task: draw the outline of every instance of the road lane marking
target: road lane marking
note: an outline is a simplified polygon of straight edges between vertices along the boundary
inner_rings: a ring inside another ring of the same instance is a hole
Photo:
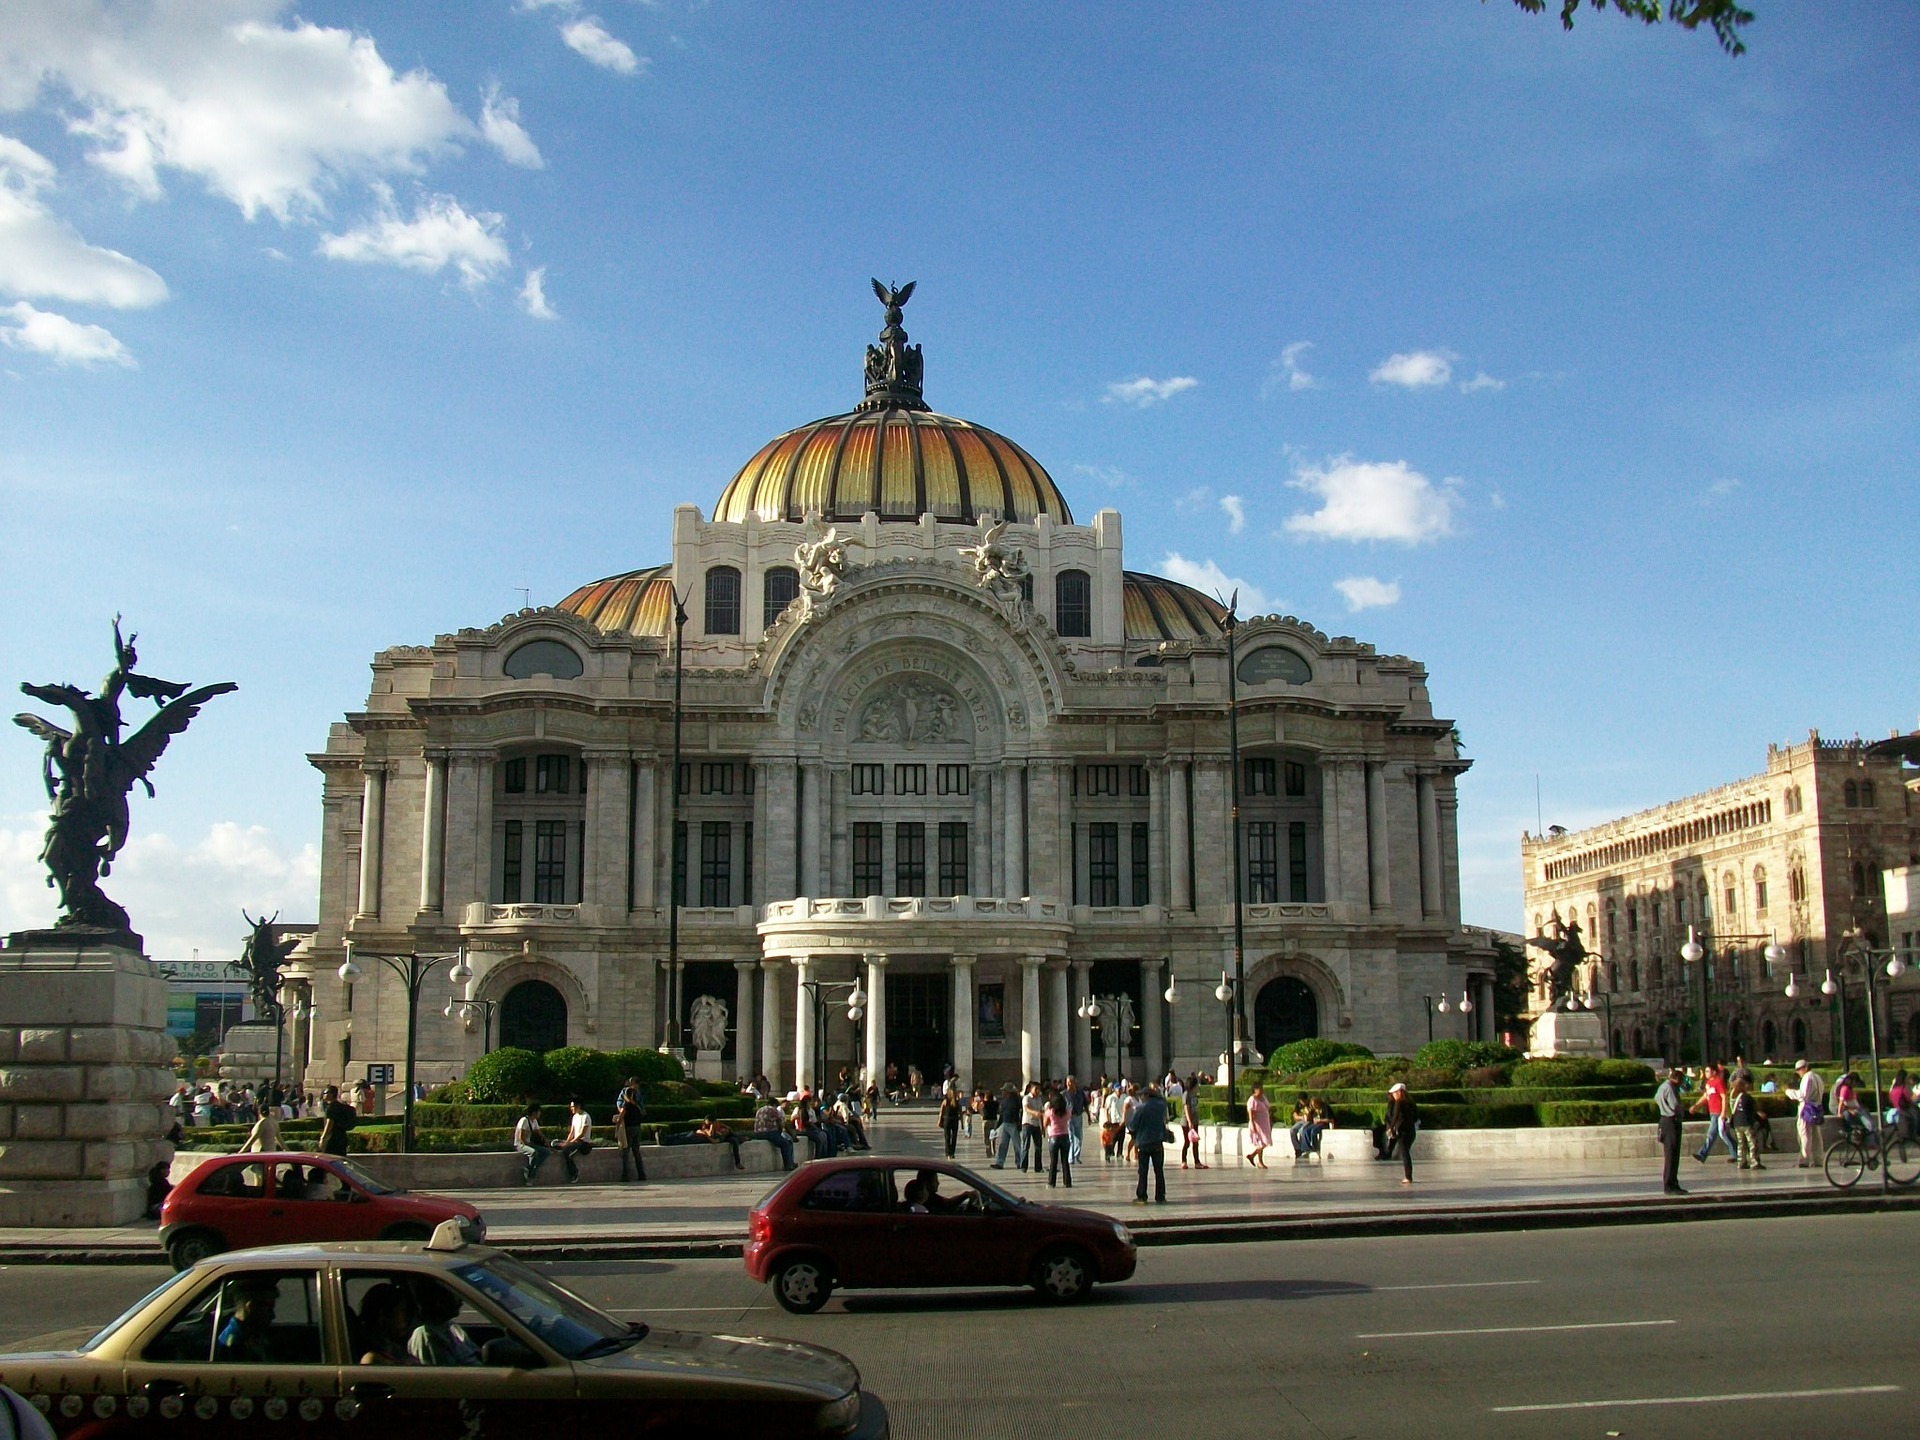
[[[611,1309],[606,1312],[616,1316],[662,1313],[723,1313],[742,1314],[754,1308],[758,1301],[751,1301],[741,1305],[723,1306],[678,1307],[672,1306],[628,1307]]]
[[[1523,1413],[1608,1408],[1706,1404],[1854,1396],[1901,1392],[1902,1386],[1888,1384],[1881,1385],[1811,1389],[1771,1392],[1742,1392],[1712,1395],[1613,1399],[1491,1407],[1491,1413]]]
[[[1523,1279],[1480,1282],[1456,1282],[1383,1286],[1370,1287],[1374,1292],[1439,1290],[1468,1288],[1488,1288],[1537,1285],[1543,1282],[1537,1279]]]
[[[1679,1324],[1675,1319],[1658,1319],[1615,1322],[1592,1322],[1554,1325],[1533,1325],[1423,1330],[1400,1332],[1371,1332],[1356,1334],[1356,1339],[1420,1338],[1562,1331],[1580,1331],[1613,1328],[1631,1328],[1669,1326]]]

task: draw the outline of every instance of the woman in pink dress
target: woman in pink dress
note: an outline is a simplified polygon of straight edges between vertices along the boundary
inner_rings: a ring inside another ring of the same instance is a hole
[[[1265,1168],[1264,1151],[1272,1145],[1272,1127],[1270,1106],[1265,1096],[1263,1084],[1254,1084],[1247,1102],[1250,1149],[1247,1159],[1250,1166]]]

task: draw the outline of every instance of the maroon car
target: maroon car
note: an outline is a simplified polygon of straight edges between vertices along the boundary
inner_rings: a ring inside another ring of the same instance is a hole
[[[777,1303],[794,1314],[818,1311],[835,1289],[1011,1286],[1032,1285],[1045,1300],[1062,1303],[1083,1299],[1095,1284],[1129,1279],[1137,1267],[1134,1242],[1127,1228],[1104,1214],[1022,1200],[950,1161],[862,1156],[808,1164],[793,1172],[752,1210],[744,1256],[747,1273],[757,1282],[771,1282]]]
[[[456,1218],[472,1243],[484,1239],[485,1225],[477,1209],[462,1200],[389,1188],[337,1156],[296,1153],[247,1153],[216,1157],[198,1166],[169,1193],[161,1211],[159,1237],[177,1271],[224,1250],[299,1242],[386,1240],[427,1240],[439,1223]]]

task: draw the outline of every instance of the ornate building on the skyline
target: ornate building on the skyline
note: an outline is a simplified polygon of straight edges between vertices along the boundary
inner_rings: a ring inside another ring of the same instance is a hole
[[[688,504],[674,512],[671,561],[586,584],[560,602],[374,657],[372,692],[311,760],[325,775],[320,928],[296,980],[312,1011],[293,1040],[312,1080],[354,1077],[404,1052],[404,1002],[396,981],[372,964],[351,992],[335,976],[347,938],[367,951],[469,952],[472,997],[493,1003],[496,1044],[686,1047],[696,1000],[724,1001],[726,1072],[819,1076],[871,1059],[987,1083],[1040,1073],[1213,1068],[1228,1031],[1214,988],[1232,958],[1227,653],[1221,605],[1182,584],[1126,568],[1116,510],[1079,525],[1046,469],[1012,440],[927,407],[893,293],[885,331],[870,351],[860,407],[776,437],[723,486],[710,519]],[[1262,616],[1237,627],[1250,1038],[1261,1051],[1314,1034],[1405,1052],[1427,1039],[1426,998],[1473,996],[1477,1009],[1449,1027],[1491,1025],[1491,953],[1460,929],[1455,780],[1466,769],[1451,722],[1433,716],[1422,666],[1289,617]],[[466,1066],[484,1038],[443,1015],[449,988],[434,981],[422,1001],[418,1053],[430,1080]],[[685,604],[680,843],[672,825],[674,592]],[[681,976],[665,984],[674,896]],[[858,1027],[844,1005],[854,980],[871,998]],[[1116,999],[1089,1019],[1089,996]]]
[[[1690,925],[1706,950],[1708,1010],[1715,1057],[1742,1052],[1750,1059],[1829,1058],[1838,1037],[1838,1000],[1819,991],[1849,932],[1857,926],[1875,947],[1890,944],[1882,872],[1920,861],[1920,827],[1901,761],[1873,756],[1860,741],[1828,742],[1814,733],[1802,744],[1769,747],[1765,772],[1591,828],[1522,837],[1524,907],[1529,936],[1551,930],[1555,919],[1579,925],[1590,959],[1579,982],[1610,1026],[1613,1054],[1674,1057],[1693,1052],[1701,979],[1679,957]],[[1905,986],[1901,1013],[1882,1017],[1883,1034],[1908,1024]],[[1776,940],[1787,957],[1770,968],[1763,952]],[[1791,974],[1800,980],[1798,998],[1783,994]],[[1857,1027],[1851,1039],[1857,1052],[1865,1037]]]

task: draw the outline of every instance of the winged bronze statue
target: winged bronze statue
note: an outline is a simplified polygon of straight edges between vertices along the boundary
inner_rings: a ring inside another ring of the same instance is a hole
[[[149,774],[174,735],[181,733],[210,698],[239,688],[229,681],[190,690],[187,685],[137,673],[136,635],[123,637],[118,616],[113,624],[116,662],[96,696],[70,684],[21,684],[23,693],[72,713],[71,731],[32,713],[17,714],[14,721],[47,743],[42,773],[52,811],[41,859],[49,871],[48,884],[59,891],[62,911],[55,928],[84,928],[127,934],[131,929],[128,913],[103,893],[99,883],[126,842],[130,823],[128,796],[136,782],[155,794]],[[123,739],[122,696],[154,700],[159,710],[134,734]]]
[[[876,278],[872,278],[873,291],[886,308],[885,323],[895,325],[903,323],[902,307],[911,298],[918,281],[910,281],[899,287],[888,286]]]

